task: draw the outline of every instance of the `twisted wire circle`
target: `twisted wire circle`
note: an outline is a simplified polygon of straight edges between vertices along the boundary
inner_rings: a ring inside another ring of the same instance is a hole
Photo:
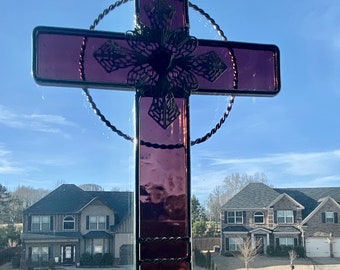
[[[85,95],[90,105],[94,112],[106,126],[110,129],[115,133],[128,141],[135,142],[135,138],[130,136],[119,129],[108,120],[103,114],[97,106],[89,92],[89,88],[82,88]],[[223,115],[215,126],[211,131],[205,134],[205,135],[190,142],[191,146],[205,142],[217,132],[225,122],[229,115],[232,109],[235,100],[235,96],[231,94],[227,108]],[[128,2],[134,0],[119,0],[102,11],[89,27],[90,30],[94,30],[103,18],[116,8]],[[223,41],[228,40],[223,31],[213,18],[207,13],[205,11],[189,1],[189,6],[206,18],[213,26],[217,32],[221,37]],[[182,144],[172,144],[168,145],[164,144],[157,144],[144,141],[140,141],[141,145],[154,148],[163,149],[175,149],[180,148],[185,146]],[[83,42],[82,50],[80,58],[80,72],[83,73],[82,66],[82,61],[85,45]],[[237,69],[234,69],[234,78],[237,78]],[[237,80],[234,80],[234,87],[237,87]]]

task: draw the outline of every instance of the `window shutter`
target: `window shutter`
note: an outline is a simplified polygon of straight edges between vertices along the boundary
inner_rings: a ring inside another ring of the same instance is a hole
[[[294,239],[294,246],[297,246],[298,244],[297,240],[299,239],[295,238]]]
[[[224,239],[226,240],[226,245],[225,250],[228,251],[229,251],[229,238]]]
[[[228,213],[226,210],[224,213],[224,223],[228,223]]]
[[[295,223],[297,222],[297,211],[295,210],[293,210],[293,220],[294,218],[293,223]]]
[[[246,211],[243,211],[243,224],[246,224]]]
[[[86,216],[86,229],[89,230],[89,216]]]
[[[48,258],[51,259],[53,254],[51,253],[53,253],[52,250],[52,246],[49,246],[48,251]]]
[[[107,215],[106,218],[106,229],[109,230],[109,215]]]
[[[277,220],[277,210],[275,210],[274,213],[274,223],[278,223]]]
[[[322,223],[325,223],[326,222],[325,213],[326,212],[322,212],[321,216],[322,214]]]
[[[334,212],[334,223],[338,223],[338,213],[336,212]]]
[[[276,246],[277,246],[281,245],[279,243],[279,238],[276,238]]]
[[[28,232],[32,231],[31,230],[32,217],[30,216],[28,216]]]
[[[50,229],[52,232],[53,228],[53,220],[54,220],[52,215],[51,217],[50,215]]]
[[[32,247],[29,247],[28,250],[28,258],[31,262],[32,258]]]

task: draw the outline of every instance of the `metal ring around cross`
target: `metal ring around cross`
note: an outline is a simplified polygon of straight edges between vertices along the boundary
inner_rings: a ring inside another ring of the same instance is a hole
[[[97,106],[89,92],[89,88],[82,88],[87,100],[90,104],[95,113],[105,124],[108,127],[114,132],[125,139],[134,143],[135,139],[118,129],[112,124],[105,117]],[[219,128],[223,125],[229,115],[234,103],[235,97],[236,96],[230,95],[229,103],[225,112],[219,121],[211,131],[206,134],[202,137],[198,138],[191,142],[191,146],[207,141],[210,137],[216,133]],[[214,27],[218,34],[218,35],[222,37],[222,40],[226,41],[227,39],[223,31],[213,18],[202,9],[197,6],[193,4],[189,0],[189,6],[206,18]],[[118,0],[103,11],[93,22],[89,29],[94,31],[96,27],[103,18],[116,8],[128,2],[134,0]],[[162,149],[174,149],[184,147],[184,144],[175,144],[169,145],[161,144],[157,144],[149,142],[141,141],[141,144],[150,147]],[[84,78],[83,71],[83,61],[84,53],[86,49],[86,43],[87,41],[85,37],[82,44],[81,51],[79,61],[80,66],[79,69],[81,78]],[[234,69],[234,87],[237,87],[237,71],[238,70]]]

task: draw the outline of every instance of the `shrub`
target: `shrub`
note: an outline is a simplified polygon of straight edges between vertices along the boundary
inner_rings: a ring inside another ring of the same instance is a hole
[[[90,266],[92,266],[94,264],[93,257],[90,253],[86,252],[87,253],[84,253],[81,255],[80,262],[81,265]]]
[[[103,264],[102,261],[103,256],[102,253],[95,253],[93,256],[93,264],[96,266],[101,266]]]
[[[301,258],[305,258],[306,257],[305,250],[303,246],[295,246],[294,249],[297,254],[297,256]]]
[[[275,250],[273,245],[268,245],[266,251],[269,256],[275,256]]]
[[[105,253],[102,258],[102,261],[103,265],[107,266],[109,265],[113,265],[114,260],[113,255],[109,253]]]
[[[11,262],[13,270],[14,269],[18,269],[20,266],[20,257],[15,257],[17,256],[13,257],[12,256]]]

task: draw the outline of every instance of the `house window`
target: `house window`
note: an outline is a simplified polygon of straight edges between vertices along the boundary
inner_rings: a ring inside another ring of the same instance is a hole
[[[47,262],[49,257],[48,250],[49,250],[48,247],[32,247],[32,261],[35,262],[42,261]]]
[[[89,219],[89,229],[92,230],[105,230],[106,228],[106,216],[90,216]]]
[[[264,222],[264,214],[261,212],[255,212],[254,217],[254,223],[261,224],[265,223]]]
[[[46,231],[50,230],[50,216],[32,216],[31,226],[31,230],[34,231]]]
[[[229,238],[229,251],[239,251],[241,246],[243,242],[243,239],[238,237],[239,238]]]
[[[74,230],[75,228],[75,221],[74,217],[70,216],[68,216],[64,218],[63,222],[63,226],[64,230]]]
[[[277,223],[293,223],[294,219],[293,215],[293,211],[291,210],[278,210],[277,213]]]
[[[232,211],[227,213],[227,219],[228,223],[235,224],[243,224],[243,212],[241,211]]]
[[[282,246],[289,246],[293,247],[294,245],[294,238],[279,238],[279,245]]]
[[[330,223],[334,223],[334,212],[325,212],[325,220],[328,224],[328,222]]]
[[[338,213],[336,212],[323,212],[322,215],[322,222],[325,223],[338,223]]]

